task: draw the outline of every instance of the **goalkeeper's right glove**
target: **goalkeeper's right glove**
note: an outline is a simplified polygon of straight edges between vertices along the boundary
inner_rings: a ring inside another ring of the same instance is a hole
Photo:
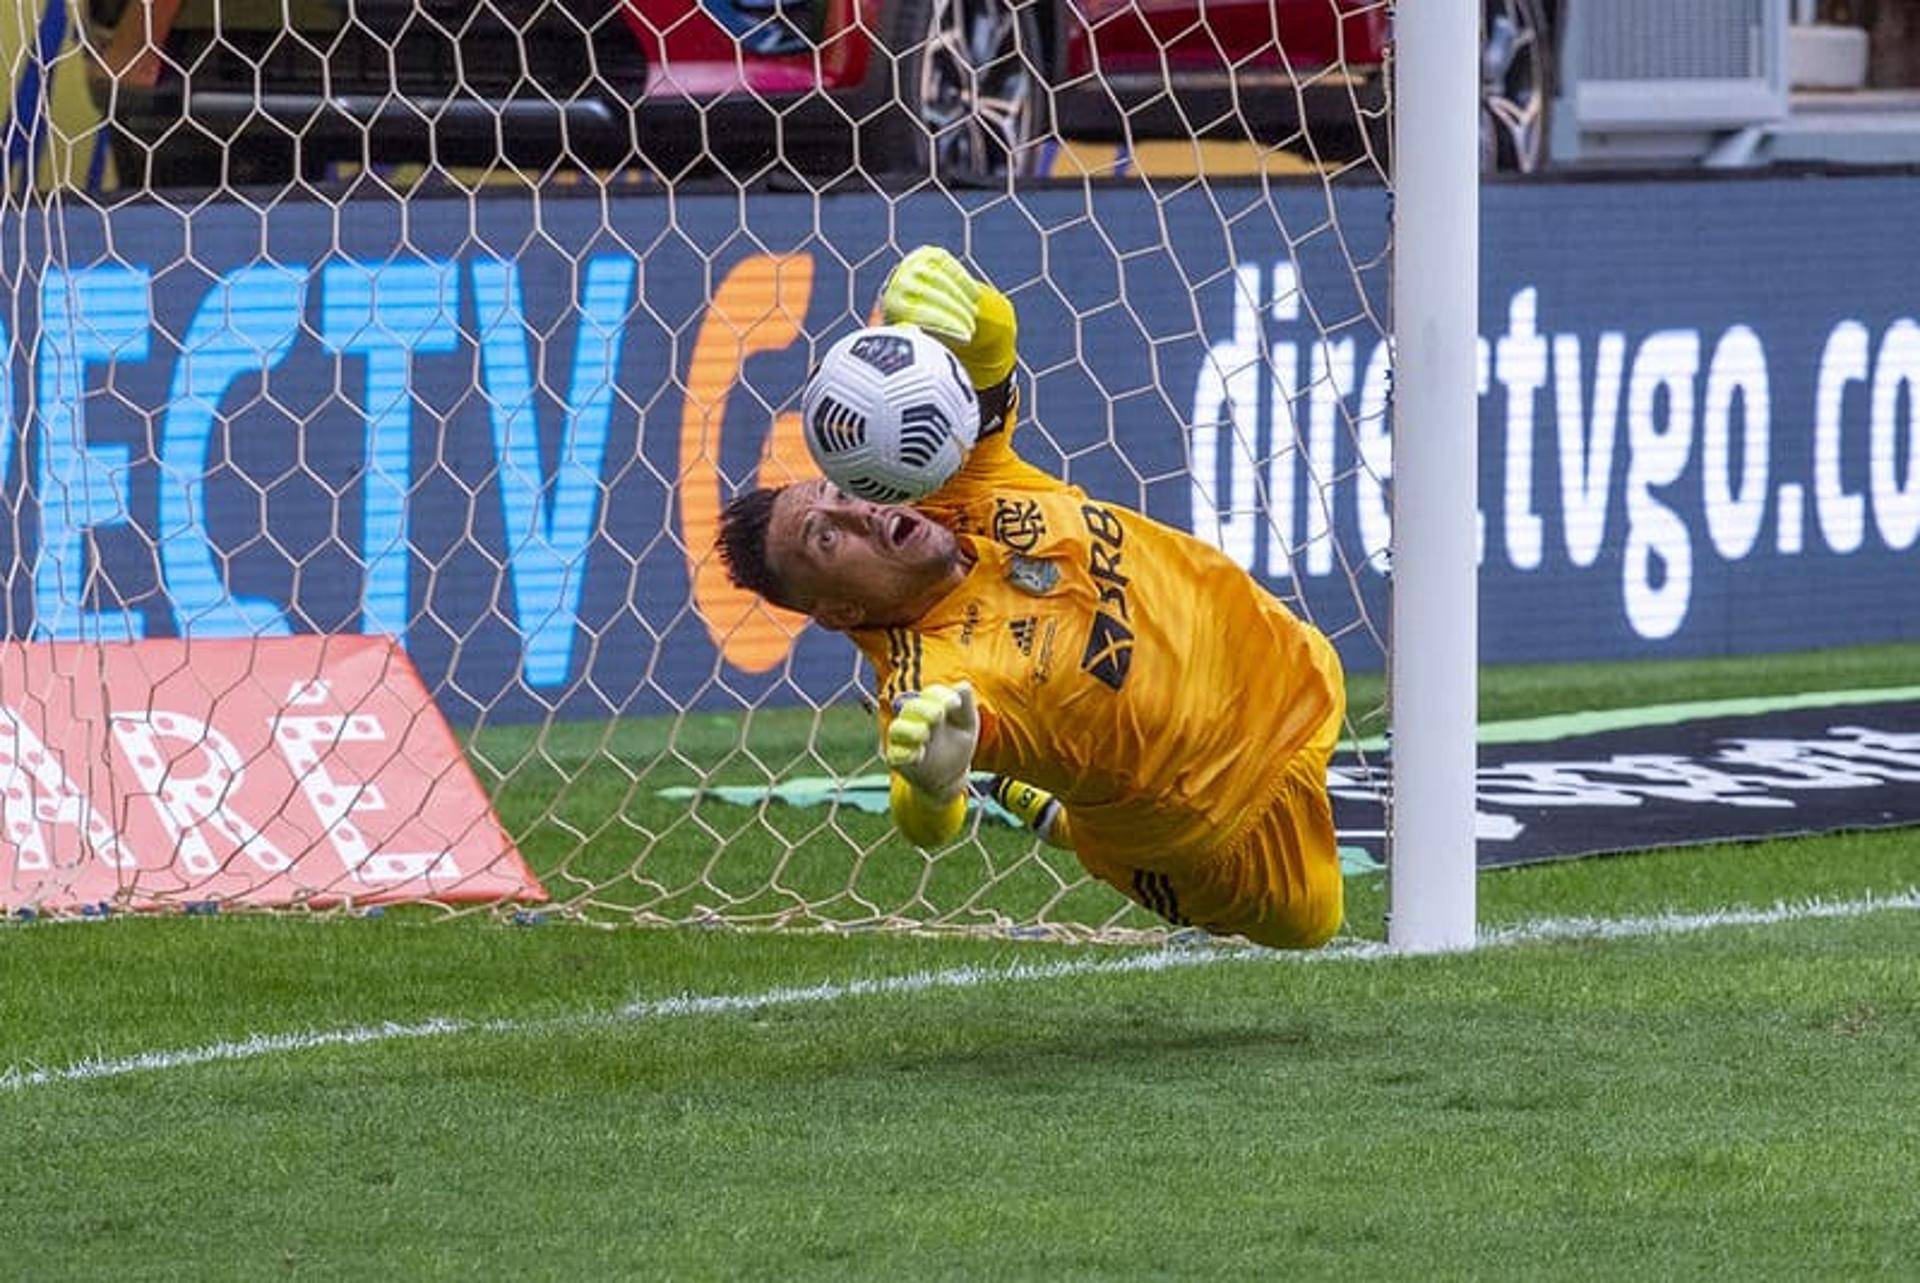
[[[913,324],[933,334],[954,352],[977,390],[993,388],[1010,378],[1014,365],[1018,321],[1010,299],[993,286],[972,276],[953,254],[935,245],[924,245],[910,252],[894,269],[882,290],[882,316],[887,324]]]
[[[927,798],[943,804],[963,794],[981,725],[971,684],[963,681],[952,687],[936,684],[903,699],[888,730],[884,754],[890,767]]]
[[[966,808],[965,786],[981,726],[971,687],[963,681],[953,688],[935,685],[902,700],[889,727],[884,752],[891,770],[890,809],[900,831],[917,846],[930,849],[944,845],[956,836],[964,823]]]

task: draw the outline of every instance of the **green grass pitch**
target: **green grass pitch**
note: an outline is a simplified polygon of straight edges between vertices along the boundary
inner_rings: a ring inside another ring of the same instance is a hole
[[[1920,1117],[1909,1105],[1920,1057],[1920,837],[1888,831],[1602,859],[1481,876],[1482,923],[1543,934],[1445,958],[1379,957],[1384,891],[1376,877],[1351,880],[1349,937],[1317,959],[967,937],[508,926],[483,916],[149,918],[0,928],[0,1276],[25,1278],[710,1277],[1327,1277],[1331,1278],[1904,1277],[1920,1234]],[[640,904],[683,906],[720,891],[749,907],[856,884],[829,917],[963,899],[966,869],[924,865],[867,818],[660,803],[656,791],[710,768],[736,779],[858,768],[871,756],[852,713],[843,726],[758,717],[749,729],[701,720],[574,729],[544,740],[499,730],[473,746],[505,817],[555,891],[618,923]],[[1912,684],[1920,646],[1758,660],[1489,672],[1484,719],[1738,695]],[[754,827],[775,826],[827,870],[782,866]],[[637,834],[664,853],[650,887],[626,878]],[[995,892],[1011,908],[1046,890],[1039,871]],[[758,853],[715,865],[716,838]],[[1759,909],[1744,925],[1707,926],[1711,914]]]

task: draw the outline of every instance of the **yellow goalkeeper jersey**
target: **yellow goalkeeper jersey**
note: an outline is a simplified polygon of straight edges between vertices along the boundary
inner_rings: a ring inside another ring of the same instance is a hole
[[[851,636],[877,670],[883,735],[897,696],[937,682],[971,681],[982,709],[982,734],[973,764],[1048,789],[1068,808],[1076,850],[1138,868],[1230,847],[1268,809],[1282,784],[1282,767],[1344,699],[1339,663],[1326,639],[1294,616],[1218,549],[1130,509],[1099,501],[1020,460],[1003,429],[982,439],[959,474],[919,507],[960,533],[977,560],[963,582],[910,628],[856,630]]]

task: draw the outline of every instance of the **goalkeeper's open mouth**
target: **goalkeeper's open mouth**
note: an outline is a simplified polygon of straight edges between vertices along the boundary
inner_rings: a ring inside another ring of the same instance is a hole
[[[889,545],[896,549],[902,548],[919,536],[924,533],[927,523],[915,514],[905,511],[898,511],[889,515],[885,528],[886,535]]]

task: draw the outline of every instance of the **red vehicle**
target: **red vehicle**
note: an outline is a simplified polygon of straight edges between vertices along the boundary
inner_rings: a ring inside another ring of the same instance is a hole
[[[336,162],[486,164],[504,158],[519,166],[647,164],[675,178],[717,170],[743,182],[782,170],[808,181],[935,174],[949,182],[997,182],[1040,165],[1046,138],[1240,137],[1310,146],[1322,155],[1356,150],[1384,137],[1384,57],[1390,22],[1385,0],[480,0],[89,0],[98,97],[113,127],[122,175],[157,186],[282,181],[297,173],[315,179]],[[1487,0],[1483,149],[1490,167],[1532,169],[1543,159],[1552,59],[1552,0]]]

